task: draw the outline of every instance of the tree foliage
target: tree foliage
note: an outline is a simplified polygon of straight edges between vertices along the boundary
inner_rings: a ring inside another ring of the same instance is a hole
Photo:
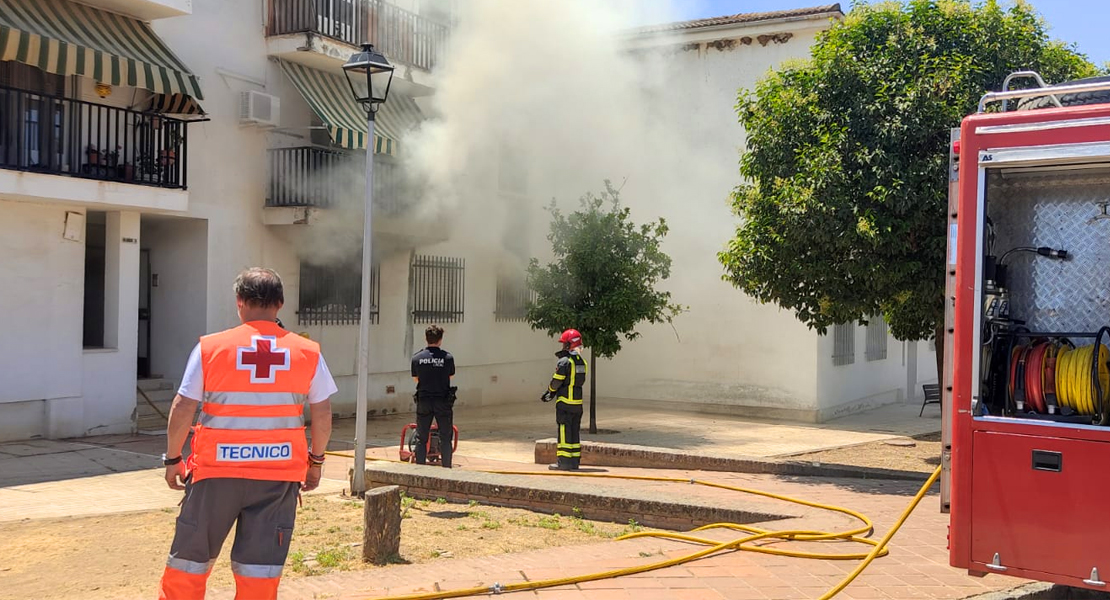
[[[993,0],[977,4],[954,0],[917,0],[856,6],[845,18],[818,37],[810,60],[785,64],[762,79],[753,91],[741,91],[736,111],[747,133],[747,146],[739,167],[746,183],[734,190],[733,207],[742,220],[733,239],[719,257],[726,270],[725,279],[761,302],[774,302],[793,311],[800,320],[822,333],[831,325],[882,314],[898,340],[930,338],[943,321],[949,130],[975,110],[982,93],[999,89],[1007,73],[1035,69],[1050,83],[1093,75],[1096,69],[1071,47],[1049,40],[1043,20],[1023,1],[1005,9]]]
[[[529,286],[538,296],[529,308],[527,318],[533,328],[555,335],[569,328],[579,329],[585,343],[595,355],[610,358],[621,349],[621,339],[632,341],[640,335],[635,329],[640,322],[659,323],[670,322],[682,309],[671,301],[671,292],[655,290],[657,283],[670,277],[671,259],[659,247],[669,228],[663,219],[638,226],[631,221],[629,208],[621,206],[619,192],[607,181],[599,197],[589,193],[580,199],[580,209],[566,216],[553,203],[549,209],[552,217],[548,239],[552,243],[553,261],[542,267],[537,259],[532,259],[528,271]]]

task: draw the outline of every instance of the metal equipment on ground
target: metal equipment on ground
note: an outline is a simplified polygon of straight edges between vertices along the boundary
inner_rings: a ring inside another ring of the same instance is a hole
[[[417,423],[409,423],[402,428],[399,452],[399,457],[402,462],[415,462],[416,440]],[[427,452],[426,459],[428,464],[438,464],[440,460],[440,441],[438,429],[438,424],[432,424],[426,448]],[[453,434],[452,451],[457,450],[459,436],[457,426],[452,425]]]

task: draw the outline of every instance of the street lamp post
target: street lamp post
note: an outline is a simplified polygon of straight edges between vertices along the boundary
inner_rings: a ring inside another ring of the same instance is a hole
[[[366,143],[367,147],[362,268],[361,302],[357,370],[356,433],[352,493],[361,496],[366,490],[365,467],[367,403],[369,367],[369,331],[371,307],[373,176],[375,114],[387,98],[394,68],[372,44],[363,44],[361,50],[350,57],[343,67],[354,98],[366,109],[368,121]]]

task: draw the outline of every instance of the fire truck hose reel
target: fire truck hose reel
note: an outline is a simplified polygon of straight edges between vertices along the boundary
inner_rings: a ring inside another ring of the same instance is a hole
[[[1034,340],[1028,344],[1015,346],[1011,352],[1009,366],[1009,397],[1016,413],[1059,414],[1065,415],[1072,413],[1094,417],[1096,422],[1106,425],[1110,413],[1106,406],[1110,398],[1110,349],[1100,341],[1105,333],[1110,340],[1110,327],[1103,327],[1097,335],[1095,345],[1072,347],[1068,340],[1047,341],[1042,339]]]

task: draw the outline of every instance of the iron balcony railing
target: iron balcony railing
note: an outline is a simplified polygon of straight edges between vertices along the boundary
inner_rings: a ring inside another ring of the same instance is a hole
[[[308,206],[326,208],[340,205],[351,206],[363,206],[365,190],[365,153],[341,151],[312,146],[269,149],[269,182],[266,207]],[[374,207],[387,215],[398,215],[404,211],[407,197],[411,197],[413,192],[407,191],[401,170],[393,159],[377,154],[374,164]]]
[[[310,32],[329,37],[354,46],[367,42],[374,44],[390,61],[403,63],[427,70],[432,68],[444,49],[448,35],[448,26],[398,7],[383,0],[270,0],[267,32],[270,36]]]
[[[158,115],[0,86],[0,168],[181,189],[187,188],[187,129],[185,121]]]

